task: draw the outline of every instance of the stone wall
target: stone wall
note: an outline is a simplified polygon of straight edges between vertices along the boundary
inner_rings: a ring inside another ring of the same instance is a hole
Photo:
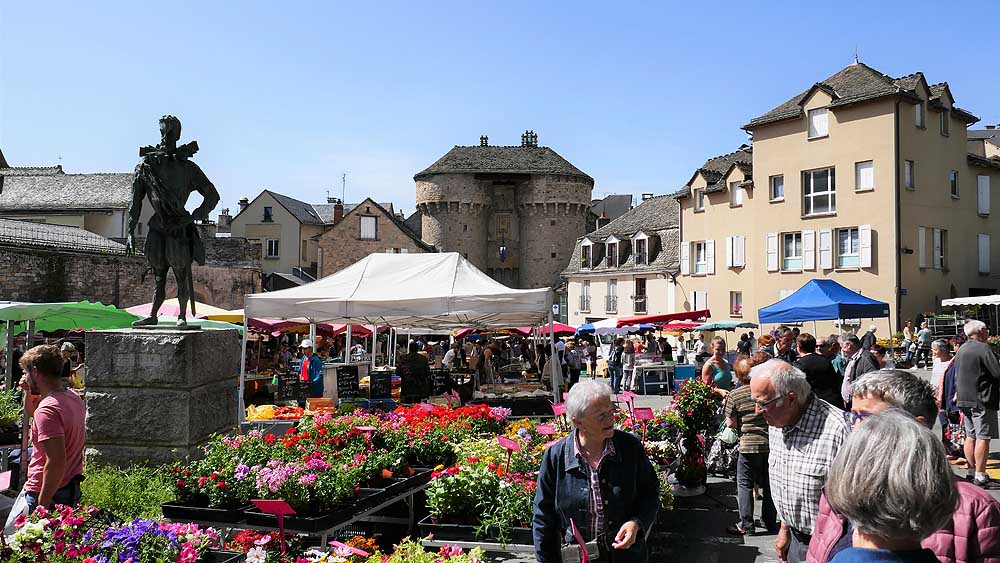
[[[87,409],[87,447],[98,450],[100,463],[123,465],[145,461],[160,464],[199,454],[199,446],[205,443],[212,433],[230,431],[237,423],[237,393],[240,358],[240,339],[236,330],[183,331],[162,329],[147,330],[126,329],[113,331],[86,332],[85,341],[89,367],[86,395]]]
[[[364,240],[359,238],[360,230],[358,217],[365,214],[352,212],[318,238],[319,258],[319,277],[324,277],[340,271],[373,253],[385,253],[389,248],[404,249],[409,253],[423,253],[428,251],[406,233],[388,216],[381,213],[377,214],[376,240]],[[372,216],[376,214],[377,210],[373,210]]]
[[[0,300],[50,302],[89,300],[124,308],[152,301],[153,279],[151,274],[146,275],[145,281],[140,280],[147,267],[145,257],[53,251],[22,248],[0,247]],[[209,264],[204,266],[194,265],[192,272],[196,299],[223,308],[238,309],[243,307],[243,295],[261,291],[261,275],[259,267],[237,267]],[[170,275],[166,297],[176,297],[176,287]],[[216,255],[225,254],[226,250],[214,246]]]

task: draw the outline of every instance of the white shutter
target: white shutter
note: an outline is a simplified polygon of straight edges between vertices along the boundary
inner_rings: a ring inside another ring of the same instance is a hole
[[[706,267],[706,274],[715,274],[715,261],[714,248],[715,244],[714,240],[706,240],[705,243],[706,250],[705,250],[707,266]]]
[[[701,310],[708,309],[707,300],[707,291],[696,291],[696,304],[697,306],[695,310]]]
[[[926,228],[921,226],[922,227],[918,227],[918,252],[919,268],[927,268],[926,243]]]
[[[833,269],[833,233],[831,229],[824,229],[819,231],[819,269]]]
[[[802,248],[803,270],[815,270],[815,231],[811,230],[804,230],[802,233]]]
[[[809,129],[808,134],[810,138],[824,136],[828,135],[828,111],[824,108],[812,110],[808,112]]]
[[[872,252],[871,229],[871,225],[859,225],[860,268],[872,268]]]
[[[988,216],[990,213],[990,176],[980,175],[977,177],[978,197],[978,211],[979,215]]]
[[[735,263],[734,258],[735,255],[734,248],[736,237],[726,237],[726,267],[730,268],[734,267]]]
[[[696,291],[692,291],[690,292],[689,303],[692,311],[697,310],[696,305],[697,301],[696,299],[697,293]]]
[[[874,189],[873,161],[857,162],[856,165],[856,191],[864,191]]]
[[[768,233],[766,236],[766,268],[768,272],[778,271],[778,233]]]
[[[680,263],[681,275],[690,275],[690,242],[686,241],[682,241],[680,245]]]
[[[734,266],[739,267],[746,267],[745,250],[745,236],[736,236],[734,239]]]
[[[936,229],[932,229],[932,264],[935,269],[943,269],[943,249],[942,230],[934,228]]]
[[[979,263],[979,273],[984,274],[990,274],[990,234],[979,234],[978,237]]]

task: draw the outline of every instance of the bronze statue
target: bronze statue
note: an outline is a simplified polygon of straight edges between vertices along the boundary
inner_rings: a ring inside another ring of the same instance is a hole
[[[177,147],[181,132],[180,120],[169,114],[159,119],[161,141],[159,145],[140,147],[139,154],[142,160],[135,169],[129,215],[127,253],[135,252],[135,228],[139,221],[144,198],[148,197],[154,212],[148,223],[144,251],[155,279],[155,292],[149,317],[134,322],[133,327],[157,325],[157,315],[164,300],[168,269],[173,271],[178,290],[179,311],[177,326],[186,326],[186,308],[190,300],[192,315],[196,314],[193,295],[192,262],[205,263],[205,247],[194,224],[194,220],[206,220],[220,199],[218,192],[199,167],[188,159],[199,150],[196,140]],[[192,214],[184,208],[189,196],[195,190],[203,196],[203,202]]]

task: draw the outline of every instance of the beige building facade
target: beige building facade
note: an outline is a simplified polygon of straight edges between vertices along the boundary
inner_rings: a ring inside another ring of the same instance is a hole
[[[318,267],[318,246],[315,238],[323,233],[326,223],[312,205],[265,189],[235,216],[230,224],[231,237],[243,237],[260,247],[261,265],[264,273],[292,273],[294,269],[304,270],[314,277]]]
[[[749,164],[727,155],[709,160],[677,195],[681,211],[680,271],[677,300],[687,310],[710,308],[713,320],[757,320],[757,309],[776,302],[814,278],[829,278],[868,297],[890,303],[892,330],[901,330],[902,321],[939,308],[941,298],[996,292],[1000,287],[995,248],[1000,229],[990,224],[990,198],[1000,179],[1000,160],[970,155],[965,128],[977,118],[957,107],[946,84],[928,85],[921,73],[895,79],[857,62],[744,126],[753,136],[753,146],[735,152],[751,156]],[[834,322],[817,325],[820,334],[835,331]]]
[[[413,253],[436,252],[434,248],[424,242],[390,211],[369,198],[355,206],[317,239],[319,266],[319,277],[329,276],[351,265],[373,253]]]
[[[610,318],[670,313],[677,310],[674,281],[678,268],[677,251],[679,231],[677,201],[670,196],[646,197],[639,205],[602,227],[577,240],[568,266],[562,273],[567,283],[567,323],[574,326]]]

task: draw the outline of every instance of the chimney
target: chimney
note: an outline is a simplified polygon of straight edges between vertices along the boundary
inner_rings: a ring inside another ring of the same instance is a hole
[[[645,201],[653,198],[653,194],[651,193],[642,193],[641,196],[642,201]]]
[[[225,232],[229,230],[231,223],[232,219],[229,208],[223,208],[221,212],[218,217],[218,221],[217,221],[219,232]]]
[[[484,135],[481,135],[480,140],[480,146],[489,146],[488,143],[488,136]]]
[[[344,207],[343,202],[339,199],[333,198],[334,209],[333,216],[333,224],[337,224],[343,219],[344,213]]]
[[[528,130],[522,134],[521,141],[521,147],[537,147],[538,135],[532,130]]]
[[[249,205],[249,200],[247,197],[243,197],[238,201],[239,209],[240,207],[240,212],[244,211]]]

